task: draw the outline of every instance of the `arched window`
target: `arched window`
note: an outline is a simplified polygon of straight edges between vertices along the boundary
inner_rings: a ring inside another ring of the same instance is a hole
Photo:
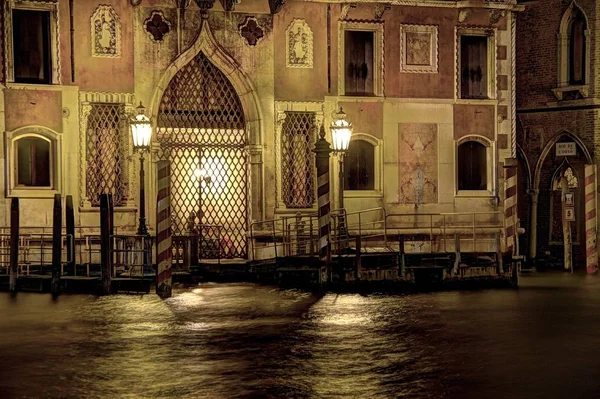
[[[569,84],[572,85],[578,85],[585,84],[586,64],[586,35],[585,33],[587,29],[585,18],[582,12],[577,7],[573,9],[573,18],[570,24],[569,34],[570,38],[569,43],[569,66],[568,70]]]
[[[350,142],[345,163],[345,190],[375,190],[375,146],[366,140],[354,140]]]
[[[458,190],[487,190],[488,186],[487,159],[487,147],[483,144],[477,141],[466,141],[458,146]]]
[[[587,18],[582,9],[573,0],[563,15],[560,25],[560,29],[558,37],[559,41],[558,74],[558,87],[553,90],[559,100],[584,98],[589,95],[590,57],[590,44],[588,38],[588,25]]]
[[[26,198],[51,198],[55,193],[60,193],[61,185],[61,148],[62,139],[61,135],[47,128],[40,126],[27,126],[11,131],[5,131],[7,149],[6,168],[6,184],[8,197],[16,196]]]
[[[15,141],[15,145],[16,149],[15,153],[16,161],[15,163],[16,171],[15,175],[16,179],[16,186],[25,187],[52,187],[51,148],[52,144],[48,139],[36,136],[24,136]]]

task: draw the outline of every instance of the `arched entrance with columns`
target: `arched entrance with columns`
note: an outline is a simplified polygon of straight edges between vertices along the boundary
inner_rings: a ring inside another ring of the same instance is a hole
[[[154,93],[151,109],[156,128],[157,156],[171,163],[171,218],[174,237],[198,237],[200,258],[246,258],[248,253],[246,233],[251,217],[260,218],[262,198],[261,162],[251,162],[250,157],[261,157],[260,115],[253,87],[236,62],[216,43],[207,20],[203,20],[200,32],[194,44],[175,61],[163,74]],[[253,196],[249,196],[251,184]]]
[[[575,212],[575,221],[571,223],[571,233],[573,245],[572,259],[575,268],[585,268],[585,248],[584,191],[583,178],[585,164],[592,164],[593,160],[589,151],[580,138],[567,131],[562,131],[557,134],[546,144],[537,162],[534,174],[534,189],[537,194],[537,204],[533,203],[532,211],[537,215],[535,235],[532,239],[536,248],[533,253],[538,260],[544,260],[537,264],[549,267],[561,268],[564,262],[564,249],[562,225],[562,210],[560,181],[563,177],[567,179],[569,192],[573,194],[573,204]],[[557,155],[555,149],[557,143],[569,143],[575,143],[576,149],[576,155],[564,156]]]

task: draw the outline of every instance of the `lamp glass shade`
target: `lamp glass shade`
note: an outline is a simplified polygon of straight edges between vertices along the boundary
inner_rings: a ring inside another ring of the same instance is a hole
[[[330,127],[332,135],[332,147],[335,152],[346,152],[348,149],[353,129],[352,124],[345,119],[345,115],[341,109],[335,114],[335,118]]]
[[[152,127],[150,119],[144,114],[143,106],[138,107],[138,113],[135,117],[131,122],[131,127],[133,142],[134,149],[143,151],[150,149],[150,144],[152,133]]]

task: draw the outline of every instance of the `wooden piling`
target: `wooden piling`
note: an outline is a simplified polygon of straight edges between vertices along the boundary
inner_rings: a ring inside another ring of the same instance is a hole
[[[66,244],[67,248],[67,261],[68,267],[74,274],[76,265],[75,258],[75,226],[74,213],[73,200],[72,195],[66,195],[66,202],[65,206],[66,210],[66,228],[67,240]]]
[[[360,280],[361,276],[362,261],[361,256],[362,248],[362,242],[361,237],[360,235],[355,238],[356,252],[356,280]]]
[[[403,235],[399,235],[399,253],[400,271],[400,275],[402,278],[405,277],[406,266],[405,263],[405,244],[404,237]]]
[[[455,258],[453,268],[453,272],[454,274],[458,274],[461,261],[460,239],[460,235],[456,232],[454,235],[454,242]]]
[[[111,293],[112,263],[112,243],[113,235],[112,194],[102,194],[100,198],[100,219],[101,241],[101,256],[102,278],[102,293],[106,295]]]
[[[61,261],[62,249],[62,203],[60,194],[55,194],[54,198],[53,215],[52,246],[52,269],[51,292],[53,296],[57,296],[60,292]]]
[[[11,214],[10,237],[10,266],[9,289],[12,293],[16,292],[17,286],[18,266],[19,244],[19,198],[12,198],[11,203]]]

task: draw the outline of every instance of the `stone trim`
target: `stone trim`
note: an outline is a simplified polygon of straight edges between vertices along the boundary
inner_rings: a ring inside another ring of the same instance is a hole
[[[400,41],[401,45],[400,54],[400,66],[401,72],[432,73],[438,73],[438,50],[439,46],[438,39],[438,26],[434,25],[416,25],[400,24]],[[407,64],[407,50],[408,52],[406,36],[409,32],[430,34],[430,46],[429,65],[411,65]]]
[[[19,127],[14,130],[5,132],[5,171],[6,193],[6,197],[37,198],[53,198],[54,194],[61,194],[63,185],[62,160],[62,141],[63,135],[47,127],[35,125]],[[14,143],[20,139],[28,136],[39,137],[49,141],[51,144],[50,154],[51,176],[51,187],[16,187],[16,180],[14,162],[16,157]]]
[[[14,71],[13,40],[13,32],[12,11],[15,9],[20,9],[44,11],[49,11],[51,16],[50,21],[50,29],[51,75],[50,84],[57,85],[61,84],[60,54],[59,7],[58,0],[49,0],[45,1],[39,0],[9,0],[5,6],[4,11],[4,35],[5,39],[4,43],[5,47],[4,52],[6,83],[15,82]]]
[[[275,181],[276,203],[276,209],[286,210],[287,208],[283,200],[281,189],[282,185],[281,140],[282,130],[286,117],[286,111],[305,112],[313,112],[315,115],[315,127],[317,131],[324,122],[324,102],[304,102],[282,101],[275,101],[275,127],[274,144],[275,166],[275,171],[276,177]],[[308,208],[311,212],[317,209],[316,200],[312,208]],[[290,211],[300,212],[301,209],[291,207]]]
[[[497,29],[491,27],[469,26],[455,26],[455,33],[455,99],[461,99],[461,40],[461,36],[484,36],[488,38],[487,43],[487,47],[488,55],[487,59],[488,69],[488,99],[476,100],[478,99],[467,99],[470,101],[487,101],[497,99],[497,94],[496,83],[498,71],[498,64],[496,61],[496,45]]]
[[[99,207],[93,207],[87,196],[86,187],[86,183],[87,175],[86,170],[87,166],[86,157],[87,133],[88,119],[93,103],[105,103],[122,104],[124,107],[124,112],[123,119],[128,120],[131,115],[134,115],[134,111],[135,98],[134,94],[128,93],[92,92],[82,92],[79,93],[79,120],[80,124],[79,133],[79,187],[80,211],[99,211]],[[133,167],[132,162],[128,162],[128,166],[123,168],[124,180],[127,183],[126,198],[122,207],[129,208],[134,208],[133,199],[131,195],[132,189],[132,182],[130,178],[133,174]],[[129,155],[130,142],[131,138],[127,134],[124,138],[125,152]]]
[[[380,21],[369,22],[357,21],[339,21],[338,32],[338,96],[345,96],[345,30],[356,31],[369,31],[374,33],[374,58],[373,62],[374,72],[374,76],[373,83],[375,96],[384,97],[384,71],[385,67],[384,56],[384,24]]]

